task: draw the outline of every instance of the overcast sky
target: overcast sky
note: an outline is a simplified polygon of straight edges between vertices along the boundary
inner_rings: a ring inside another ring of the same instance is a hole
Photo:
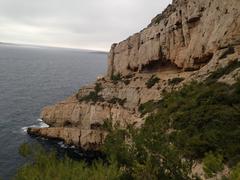
[[[141,30],[149,24],[151,19],[162,11],[171,1],[171,0],[96,0],[0,0],[0,41],[7,42],[43,45],[66,47],[82,48],[86,49],[109,50],[112,43],[121,41],[130,35]]]

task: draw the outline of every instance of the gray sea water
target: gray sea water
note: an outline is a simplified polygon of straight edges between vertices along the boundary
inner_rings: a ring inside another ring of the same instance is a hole
[[[17,168],[21,166],[24,162],[23,158],[18,155],[18,148],[22,143],[35,141],[25,133],[26,127],[33,126],[45,126],[42,122],[38,120],[41,109],[46,105],[53,104],[71,95],[79,89],[83,85],[93,82],[98,75],[103,75],[106,70],[106,55],[107,54],[81,50],[57,48],[17,46],[0,45],[0,177],[4,179],[10,179],[16,172]]]

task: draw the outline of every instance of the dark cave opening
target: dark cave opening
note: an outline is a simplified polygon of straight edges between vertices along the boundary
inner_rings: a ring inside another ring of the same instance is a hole
[[[141,71],[143,73],[149,73],[160,72],[170,70],[178,71],[179,69],[178,67],[169,60],[161,61],[163,60],[153,60],[155,61],[151,61],[147,64],[142,66]]]

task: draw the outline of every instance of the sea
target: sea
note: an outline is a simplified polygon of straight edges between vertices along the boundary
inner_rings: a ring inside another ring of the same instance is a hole
[[[12,178],[16,173],[18,168],[22,166],[26,161],[18,152],[19,146],[24,143],[40,143],[49,148],[54,148],[63,153],[69,153],[73,156],[81,156],[81,153],[76,148],[66,146],[63,142],[44,139],[42,138],[31,137],[26,133],[27,127],[33,126],[36,127],[48,127],[39,117],[42,107],[53,104],[66,98],[76,92],[82,86],[94,82],[97,77],[105,74],[107,65],[107,54],[103,52],[73,49],[45,47],[1,44],[0,47],[0,179],[7,180]]]

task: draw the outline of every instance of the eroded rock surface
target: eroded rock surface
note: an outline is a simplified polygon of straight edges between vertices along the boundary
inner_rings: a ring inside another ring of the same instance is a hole
[[[153,66],[159,65],[159,71],[164,64],[171,63],[182,70],[197,70],[208,63],[219,49],[223,49],[230,46],[239,45],[239,40],[240,36],[239,31],[239,10],[240,2],[236,0],[200,0],[175,0],[164,12],[153,19],[149,27],[121,42],[112,46],[109,56],[108,76],[110,76],[114,73],[119,73],[126,75],[134,71],[139,72],[148,70],[147,66],[155,65]]]

